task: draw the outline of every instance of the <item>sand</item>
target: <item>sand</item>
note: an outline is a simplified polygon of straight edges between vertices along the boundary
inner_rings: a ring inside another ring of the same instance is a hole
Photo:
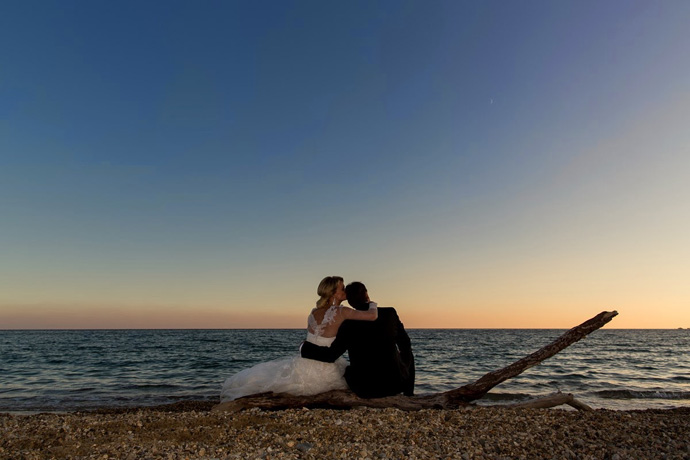
[[[690,408],[665,410],[580,412],[561,409],[532,409],[482,408],[404,412],[396,409],[304,410],[268,411],[253,409],[237,413],[210,412],[211,403],[190,402],[170,406],[84,413],[21,415],[0,414],[0,459],[82,458],[97,459],[184,459],[321,459],[325,458],[412,459],[450,458],[459,459],[690,459]]]

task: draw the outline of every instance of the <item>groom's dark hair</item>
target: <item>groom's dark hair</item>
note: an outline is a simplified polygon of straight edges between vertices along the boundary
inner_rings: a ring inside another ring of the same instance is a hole
[[[360,282],[356,281],[347,285],[345,289],[346,294],[348,302],[352,307],[358,310],[366,310],[369,308],[369,304],[367,300],[367,289],[365,285]]]

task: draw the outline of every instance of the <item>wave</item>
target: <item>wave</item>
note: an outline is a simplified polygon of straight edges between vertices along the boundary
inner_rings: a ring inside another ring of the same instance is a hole
[[[124,390],[139,390],[160,389],[177,389],[181,387],[175,384],[165,383],[152,383],[150,384],[135,384],[123,385],[120,387]]]
[[[219,392],[192,393],[180,395],[131,396],[125,395],[92,396],[84,395],[77,397],[46,397],[40,396],[13,398],[0,398],[0,413],[24,413],[55,412],[59,413],[77,411],[87,411],[105,408],[146,407],[174,403],[182,401],[206,401],[217,402]]]
[[[640,399],[684,400],[690,399],[690,391],[674,391],[652,390],[604,390],[600,391],[594,391],[589,394],[602,399],[617,399],[621,400]],[[536,395],[528,393],[520,393],[504,392],[502,393],[488,393],[481,399],[498,402],[503,401],[519,401],[532,399],[536,397],[545,395]]]
[[[690,399],[690,391],[674,391],[652,390],[603,390],[591,393],[603,399],[660,399],[679,400]]]

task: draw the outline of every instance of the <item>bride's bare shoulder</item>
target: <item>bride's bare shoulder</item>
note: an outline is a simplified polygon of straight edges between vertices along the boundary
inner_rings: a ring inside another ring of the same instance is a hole
[[[326,309],[322,308],[315,308],[311,310],[310,316],[314,317],[315,320],[320,323],[323,319],[326,311]]]

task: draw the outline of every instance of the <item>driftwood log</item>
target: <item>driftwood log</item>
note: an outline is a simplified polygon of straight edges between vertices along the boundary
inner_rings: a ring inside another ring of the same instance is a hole
[[[547,408],[565,404],[582,411],[592,411],[593,409],[589,406],[574,398],[573,394],[566,394],[558,392],[554,394],[524,402],[508,405],[506,407],[515,409],[534,408]]]
[[[213,406],[213,411],[237,411],[256,407],[264,409],[311,408],[347,409],[357,407],[386,408],[390,407],[405,410],[416,410],[432,408],[452,409],[469,405],[470,402],[481,398],[493,388],[508,379],[516,376],[554,355],[608,323],[618,312],[603,312],[566,332],[552,343],[504,368],[490,372],[474,382],[449,391],[429,395],[409,396],[398,395],[382,398],[364,399],[347,390],[335,390],[311,396],[296,396],[287,394],[265,393],[248,396]],[[529,407],[551,407],[563,404],[567,404],[580,410],[591,410],[588,406],[578,401],[570,394],[557,393],[543,398],[513,405],[508,407],[520,408]]]

